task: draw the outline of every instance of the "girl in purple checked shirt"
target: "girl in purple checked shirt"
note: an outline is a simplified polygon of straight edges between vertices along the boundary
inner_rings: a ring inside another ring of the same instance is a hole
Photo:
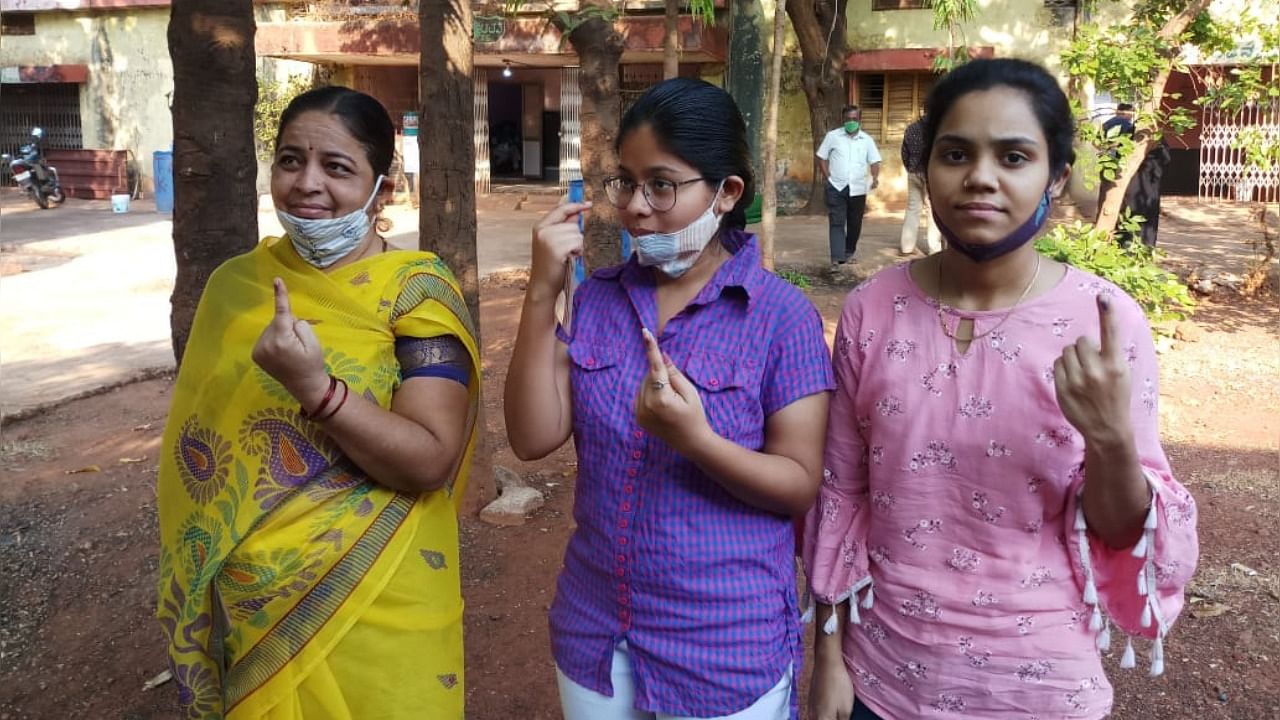
[[[506,421],[511,447],[522,460],[544,457],[573,436],[579,461],[572,534],[549,619],[563,711],[567,720],[718,718],[773,720],[798,717],[794,684],[802,656],[791,519],[811,506],[819,481],[828,392],[834,386],[820,315],[798,290],[762,268],[756,238],[744,231],[744,211],[754,196],[749,150],[742,116],[727,93],[705,82],[675,78],[652,88],[626,113],[618,135],[618,171],[602,187],[637,249],[627,263],[595,272],[573,296],[572,328],[557,327],[555,308],[570,256],[581,255],[583,240],[576,221],[591,203],[567,203],[550,212],[534,229],[531,273],[506,388]]]
[[[1138,664],[1131,636],[1148,638],[1150,674],[1164,672],[1164,644],[1197,561],[1196,503],[1173,475],[1159,441],[1158,371],[1150,330],[1139,305],[1112,283],[1039,254],[1033,244],[1071,171],[1073,130],[1068,100],[1052,75],[1030,62],[1002,59],[970,61],[942,78],[929,96],[925,132],[929,202],[949,249],[925,259],[884,269],[853,290],[846,302],[836,334],[834,365],[839,386],[832,399],[823,484],[807,520],[804,555],[817,608],[812,720],[939,718],[998,720],[1097,720],[1111,713],[1112,693],[1100,660],[1116,629],[1122,668]]]

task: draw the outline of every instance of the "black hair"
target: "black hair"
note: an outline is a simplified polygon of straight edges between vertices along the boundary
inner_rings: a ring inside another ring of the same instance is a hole
[[[295,97],[281,114],[275,144],[277,149],[286,127],[303,113],[315,111],[337,115],[351,134],[364,148],[375,175],[389,176],[395,152],[395,127],[386,109],[374,98],[364,93],[340,86],[325,86],[308,91]]]
[[[1067,97],[1054,77],[1040,65],[1025,60],[1001,58],[997,59],[976,59],[961,65],[943,76],[930,93],[926,102],[925,132],[926,138],[926,158],[931,157],[934,140],[944,117],[960,98],[970,93],[1000,87],[1009,87],[1020,91],[1026,96],[1047,141],[1051,177],[1056,179],[1066,167],[1074,163],[1074,121]]]
[[[860,111],[859,106],[854,104],[848,104],[843,107],[841,115],[842,117],[847,114],[851,112],[856,112]]]
[[[745,123],[737,106],[729,94],[722,89],[704,81],[690,78],[672,78],[651,87],[628,109],[621,122],[615,146],[616,152],[631,132],[645,125],[649,126],[660,147],[691,165],[713,186],[733,175],[740,177],[744,183],[743,193],[734,207],[722,220],[721,228],[742,229],[746,223],[745,213],[755,197],[754,176]]]
[[[1131,112],[1134,110],[1134,106],[1130,103],[1122,102],[1117,105],[1116,110],[1118,112]]]

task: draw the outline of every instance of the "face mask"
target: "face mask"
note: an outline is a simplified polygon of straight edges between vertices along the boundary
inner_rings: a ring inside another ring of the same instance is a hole
[[[1003,239],[993,244],[972,244],[959,240],[953,231],[943,223],[936,210],[936,206],[931,202],[934,221],[940,232],[947,240],[950,246],[977,263],[988,262],[1015,250],[1027,243],[1041,230],[1048,218],[1052,202],[1051,191],[1048,187],[1042,196],[1041,200],[1035,211],[1024,223]]]
[[[846,121],[843,127],[847,133],[852,134],[858,132],[860,126],[860,122],[856,121]]]
[[[677,278],[683,275],[696,261],[703,249],[719,230],[720,221],[714,210],[723,186],[722,182],[712,202],[705,212],[688,226],[678,232],[649,234],[632,238],[639,264],[643,266],[655,266],[670,278]]]
[[[359,245],[370,229],[371,220],[367,212],[377,195],[384,177],[379,174],[372,193],[362,208],[341,217],[314,219],[298,217],[277,209],[277,217],[299,255],[307,262],[318,268],[326,268],[351,252]]]

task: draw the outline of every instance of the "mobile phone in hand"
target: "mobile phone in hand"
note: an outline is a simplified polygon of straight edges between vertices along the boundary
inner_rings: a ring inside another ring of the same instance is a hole
[[[562,325],[566,334],[572,334],[573,295],[577,288],[585,278],[585,265],[581,256],[570,256],[566,261],[566,268],[563,298]],[[569,202],[580,203],[585,200],[583,180],[571,180],[569,184]],[[584,229],[584,213],[579,213],[577,217],[579,232]]]

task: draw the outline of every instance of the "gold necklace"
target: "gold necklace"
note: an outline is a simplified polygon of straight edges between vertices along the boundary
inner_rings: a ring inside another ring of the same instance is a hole
[[[980,334],[973,335],[967,338],[959,337],[948,328],[945,316],[945,310],[946,306],[942,298],[942,257],[938,257],[937,268],[937,280],[938,302],[937,315],[944,334],[950,339],[962,342],[971,343],[985,337],[1001,327],[1019,305],[1023,302],[1038,279],[1041,269],[1042,256],[1037,252],[1035,271],[1030,281],[1024,288],[1016,302],[1009,308],[995,325]],[[957,322],[957,331],[962,321],[962,320]]]

